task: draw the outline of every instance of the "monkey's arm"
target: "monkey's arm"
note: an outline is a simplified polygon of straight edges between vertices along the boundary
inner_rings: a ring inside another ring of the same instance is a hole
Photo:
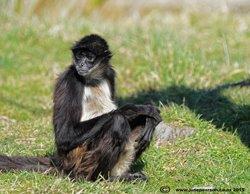
[[[90,141],[94,139],[102,129],[103,126],[112,116],[111,112],[106,114],[83,122],[81,122],[74,124],[69,121],[71,120],[67,120],[57,125],[57,130],[55,130],[55,138],[58,150],[58,152],[62,153],[66,153],[73,149],[79,145],[83,144],[86,140]]]
[[[86,141],[90,141],[96,137],[103,128],[103,127],[107,122],[113,118],[115,114],[119,114],[123,116],[129,121],[136,120],[139,116],[152,117],[156,120],[161,120],[158,110],[155,107],[146,105],[135,105],[129,104],[110,112],[94,118],[87,121],[80,122],[73,126],[72,125],[72,130],[68,131],[68,140],[65,147],[65,151],[68,151],[80,145]],[[114,129],[116,130],[125,131],[130,129]]]
[[[160,120],[159,113],[157,109],[151,106],[145,105],[135,105],[129,104],[109,113],[107,113],[92,119],[74,124],[68,119],[62,120],[61,124],[57,125],[58,130],[56,130],[55,136],[58,149],[59,152],[66,153],[71,150],[87,141],[94,141],[101,130],[102,132],[104,124],[111,120],[114,115],[117,114],[123,115],[128,121],[136,120],[140,116],[153,117],[156,121]]]
[[[162,120],[160,116],[160,111],[155,106],[149,105],[140,105],[128,104],[116,110],[121,114],[124,115],[126,119],[128,119],[129,122],[133,121],[133,120],[138,118],[140,116],[146,117],[150,117],[157,121],[157,122]]]
[[[80,122],[82,113],[82,94],[84,87],[84,83],[78,80],[74,71],[71,67],[69,69],[59,76],[55,88],[54,96],[53,119],[56,146],[59,154],[64,154],[81,144],[84,143],[85,140],[95,136],[102,128],[103,124],[108,121],[112,114],[108,114],[100,116],[84,122]]]

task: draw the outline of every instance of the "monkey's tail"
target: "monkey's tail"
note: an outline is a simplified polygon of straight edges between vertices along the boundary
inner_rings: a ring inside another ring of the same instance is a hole
[[[15,171],[29,171],[45,173],[49,172],[54,171],[56,170],[51,158],[47,157],[31,157],[15,156],[11,157],[11,156],[0,155],[0,172]]]

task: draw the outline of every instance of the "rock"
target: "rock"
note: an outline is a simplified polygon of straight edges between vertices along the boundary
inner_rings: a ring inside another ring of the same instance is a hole
[[[185,137],[192,135],[195,131],[195,129],[190,127],[185,127],[179,128],[169,124],[167,124],[162,121],[157,126],[155,130],[154,135],[156,139],[156,144],[157,146],[161,145],[170,141],[172,141],[178,138]]]

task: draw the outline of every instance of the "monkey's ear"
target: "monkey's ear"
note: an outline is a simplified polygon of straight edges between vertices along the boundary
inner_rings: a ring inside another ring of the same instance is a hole
[[[70,49],[73,53],[81,48],[78,43],[79,42],[75,42],[71,47]]]
[[[110,59],[114,56],[113,55],[109,50],[105,50],[107,51],[104,51],[104,56],[109,59]]]

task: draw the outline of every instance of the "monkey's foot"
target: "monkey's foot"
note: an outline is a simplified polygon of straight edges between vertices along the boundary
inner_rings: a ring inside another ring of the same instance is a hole
[[[134,173],[127,173],[118,177],[111,177],[110,176],[109,181],[147,181],[147,176],[145,175],[141,172],[138,172]]]

